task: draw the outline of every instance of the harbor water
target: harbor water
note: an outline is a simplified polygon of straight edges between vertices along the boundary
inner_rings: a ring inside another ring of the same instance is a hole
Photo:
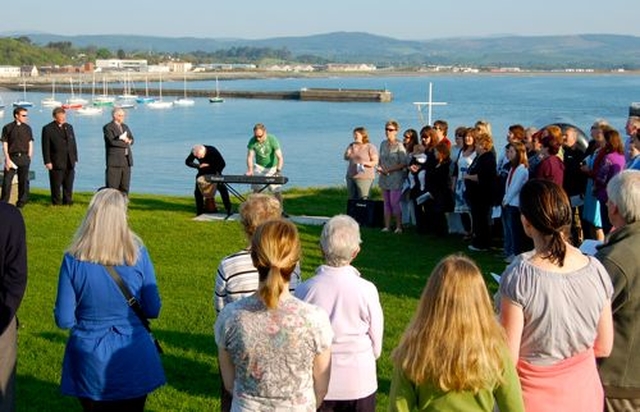
[[[433,85],[433,100],[448,103],[433,107],[433,120],[443,119],[449,122],[451,137],[456,126],[470,126],[481,118],[491,122],[496,144],[503,145],[508,125],[519,123],[525,126],[544,126],[546,120],[556,117],[569,118],[586,132],[595,118],[604,118],[623,133],[629,104],[640,99],[640,76],[613,74],[581,75],[451,75],[400,77],[348,77],[239,80],[220,82],[220,90],[284,91],[318,87],[387,89],[394,94],[391,103],[352,103],[227,99],[222,103],[211,104],[206,98],[194,98],[196,105],[155,111],[141,104],[127,111],[127,122],[134,134],[134,164],[131,188],[132,193],[148,193],[190,195],[193,190],[195,171],[186,167],[184,163],[192,145],[199,143],[214,145],[222,152],[227,164],[225,174],[243,174],[246,170],[246,146],[254,124],[259,122],[280,139],[285,159],[284,175],[289,178],[288,188],[343,185],[346,164],[342,157],[345,147],[351,142],[353,127],[364,126],[369,130],[371,141],[377,145],[384,137],[384,124],[387,119],[396,119],[403,129],[411,128],[420,129],[427,120],[426,109],[422,118],[413,102],[426,100],[430,81]],[[110,111],[106,108],[102,114],[95,116],[81,116],[69,109],[68,120],[74,127],[78,141],[79,159],[76,174],[76,190],[91,192],[104,184],[105,159],[102,126],[110,120]],[[51,120],[51,109],[41,107],[40,102],[48,93],[27,92],[27,99],[35,103],[35,107],[29,109],[31,125],[34,131],[35,147],[32,169],[37,173],[31,187],[48,188],[48,181],[42,160],[40,144],[41,127]],[[2,124],[12,121],[11,102],[24,96],[21,92],[0,92],[6,106]],[[188,83],[189,88],[215,91],[214,81]],[[164,82],[163,89],[182,89],[182,82]],[[63,101],[68,97],[59,93],[56,98]]]

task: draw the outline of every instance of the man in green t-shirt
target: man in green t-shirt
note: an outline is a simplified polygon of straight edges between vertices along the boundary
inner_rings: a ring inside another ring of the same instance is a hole
[[[274,176],[280,174],[282,171],[284,160],[278,139],[273,135],[268,134],[265,125],[258,122],[253,129],[253,134],[247,146],[247,176]],[[269,185],[268,189],[272,192],[278,201],[282,204],[281,185]],[[263,185],[251,185],[254,192],[261,189]]]

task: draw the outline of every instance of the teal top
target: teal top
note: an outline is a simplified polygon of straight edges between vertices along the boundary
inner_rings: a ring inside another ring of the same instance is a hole
[[[254,137],[251,138],[247,146],[248,150],[253,150],[255,154],[255,163],[263,167],[268,168],[276,167],[278,163],[276,155],[276,151],[280,149],[280,145],[278,139],[273,135],[267,134],[265,141],[261,143]]]
[[[420,411],[437,412],[441,411],[454,412],[458,411],[463,412],[478,411],[493,412],[496,402],[501,412],[524,412],[524,407],[520,384],[515,367],[507,351],[505,349],[505,376],[504,383],[493,388],[484,389],[476,393],[469,391],[451,391],[445,392],[431,383],[425,382],[419,385],[409,380],[401,369],[396,365],[391,384],[388,412],[403,412]]]

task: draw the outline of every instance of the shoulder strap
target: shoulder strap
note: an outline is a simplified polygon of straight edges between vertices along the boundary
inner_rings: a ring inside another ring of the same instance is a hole
[[[133,295],[121,277],[117,272],[113,266],[109,265],[110,266],[104,265],[110,275],[117,285],[124,296],[126,300],[128,305],[134,312],[140,320],[147,331],[151,333],[150,325],[149,321],[145,315],[140,304],[137,299]]]

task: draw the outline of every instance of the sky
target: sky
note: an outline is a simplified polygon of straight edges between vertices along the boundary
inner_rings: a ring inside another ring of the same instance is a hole
[[[104,2],[69,0],[62,2],[47,0],[33,0],[24,2],[8,2],[1,7],[0,34],[39,32],[64,35],[97,34],[124,34],[172,37],[226,38],[259,39],[290,36],[304,36],[339,31],[364,32],[406,40],[423,40],[439,38],[511,35],[619,34],[640,36],[640,0],[616,0],[596,1],[574,0],[323,0],[259,0],[108,0]]]

